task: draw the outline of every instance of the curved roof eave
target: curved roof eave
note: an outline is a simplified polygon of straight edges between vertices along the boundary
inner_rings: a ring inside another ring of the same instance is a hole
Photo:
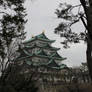
[[[54,40],[52,40],[48,39],[44,33],[41,34],[36,36],[35,36],[28,40],[23,42],[23,44],[25,44],[29,42],[31,42],[37,39],[40,40],[52,43],[56,41]]]
[[[36,44],[36,43],[33,45],[32,46],[27,46],[26,44],[25,48],[28,48],[31,49],[31,48],[36,48],[36,47],[39,47],[39,48],[50,49],[50,50],[54,50],[57,51],[57,50],[60,50],[60,48],[52,47],[51,46],[48,46],[49,44],[47,43],[46,45],[42,46]],[[48,44],[48,45],[47,45]]]

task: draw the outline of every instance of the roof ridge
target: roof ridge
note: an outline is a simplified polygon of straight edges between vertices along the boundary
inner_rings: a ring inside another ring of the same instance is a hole
[[[55,55],[60,56],[58,57],[62,58],[57,51],[55,52],[51,55],[53,57]]]
[[[51,40],[43,33],[40,34],[35,36],[30,38],[30,39],[23,42],[24,44],[28,42],[32,41],[36,39],[42,40],[50,42],[54,42],[56,40]]]
[[[42,53],[47,56],[48,56],[42,48],[37,54],[38,55]]]
[[[60,66],[60,69],[68,68],[66,64],[62,64],[58,66]]]
[[[48,48],[48,46],[51,48],[49,49],[58,50],[61,48],[57,48],[52,46],[51,47],[49,43],[45,43],[47,44],[43,46],[41,46],[36,43],[34,45],[30,46],[25,46],[25,48],[29,48],[38,47],[42,48],[40,47],[47,48]]]
[[[32,53],[31,55],[25,50],[22,51],[29,56],[32,56]]]
[[[44,33],[42,33],[38,35],[35,37],[40,37],[46,39],[50,40],[49,39]]]
[[[54,59],[51,59],[48,64],[48,65],[52,63],[56,64],[57,67],[60,67],[55,61]]]

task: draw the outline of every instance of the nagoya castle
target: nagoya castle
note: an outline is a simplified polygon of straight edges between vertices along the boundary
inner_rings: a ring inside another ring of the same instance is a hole
[[[54,44],[55,40],[51,40],[48,38],[47,37],[43,31],[42,33],[36,36],[35,36],[28,40],[24,42],[23,41],[23,45],[22,49],[19,50],[20,54],[16,60],[18,65],[20,66],[23,65],[28,67],[27,71],[25,68],[23,68],[25,72],[28,72],[29,70],[32,71],[32,70],[37,72],[42,73],[45,75],[44,78],[48,78],[51,77],[52,73],[55,74],[59,73],[64,69],[68,67],[64,64],[62,64],[62,61],[66,59],[66,58],[61,57],[58,53],[57,51],[61,49],[59,48],[53,47],[52,44],[53,42]],[[47,75],[48,73],[48,77]]]

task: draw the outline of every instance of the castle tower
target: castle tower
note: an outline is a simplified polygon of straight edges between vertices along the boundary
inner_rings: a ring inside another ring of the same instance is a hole
[[[21,50],[19,50],[20,54],[20,55],[16,60],[19,64],[20,65],[24,64],[24,63],[31,67],[31,66],[34,67],[43,67],[47,69],[58,70],[65,69],[63,68],[67,67],[66,65],[61,63],[62,61],[66,59],[66,58],[61,57],[58,53],[58,50],[60,50],[60,48],[56,48],[50,45],[55,42],[55,40],[51,40],[48,38],[46,36],[44,32],[43,31],[40,35],[34,36],[30,39],[24,42],[23,41],[24,48]]]

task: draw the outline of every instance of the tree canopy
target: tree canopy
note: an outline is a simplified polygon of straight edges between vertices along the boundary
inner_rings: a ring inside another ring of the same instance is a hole
[[[87,44],[87,52],[86,50],[87,63],[89,71],[89,73],[92,80],[92,0],[79,0],[80,2],[80,4],[75,6],[70,5],[65,3],[65,4],[60,3],[62,4],[60,4],[61,10],[59,9],[56,10],[57,17],[63,19],[67,21],[68,22],[63,23],[65,22],[61,22],[57,28],[55,29],[55,33],[57,33],[63,37],[65,38],[64,42],[62,42],[65,46],[66,49],[67,47],[69,42],[72,43],[70,42],[78,43],[80,39],[81,40],[86,40]],[[79,34],[74,32],[71,30],[71,26],[76,23],[80,21],[78,20],[81,20],[85,28],[85,31]],[[72,10],[77,7],[78,7],[78,11],[77,14],[73,14]],[[82,6],[83,10],[84,11],[80,11]],[[65,6],[64,8],[62,7]]]
[[[26,14],[27,16],[26,11],[26,9],[24,7],[24,1],[26,0],[0,0],[0,9],[1,7],[0,12],[0,68],[1,72],[4,71],[4,70],[8,64],[9,64],[12,59],[10,56],[11,56],[11,51],[15,52],[12,50],[13,48],[14,50],[13,45],[11,49],[11,46],[11,45],[14,40],[15,39],[19,39],[23,40],[25,38],[24,34],[25,35],[24,29],[24,25],[27,21],[25,18]],[[7,62],[5,61],[6,57],[8,59]]]
[[[63,19],[59,25],[57,26],[59,27],[56,27],[54,32],[57,34],[61,35],[59,36],[65,38],[63,42],[60,43],[64,44],[65,49],[66,48],[69,47],[68,44],[69,43],[79,43],[80,39],[81,40],[85,41],[86,39],[86,31],[82,32],[84,31],[82,31],[79,33],[72,30],[71,27],[75,24],[79,22],[81,22],[79,21],[83,19],[82,18],[85,18],[85,13],[84,12],[82,8],[82,5],[81,4],[73,6],[69,4],[65,3],[60,3],[58,10],[57,8],[55,14],[58,16],[56,17]],[[86,21],[85,19],[83,21],[85,20]]]

